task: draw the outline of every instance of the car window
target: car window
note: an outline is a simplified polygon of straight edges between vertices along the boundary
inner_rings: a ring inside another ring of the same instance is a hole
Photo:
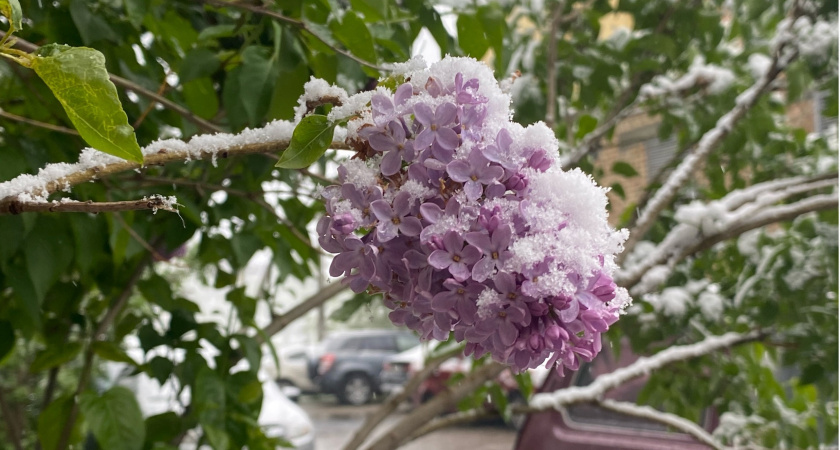
[[[396,340],[397,350],[401,352],[417,346],[419,343],[418,339],[414,336],[409,334],[400,334],[396,336]]]
[[[389,335],[383,335],[379,336],[370,336],[365,338],[363,350],[386,351],[395,351],[396,347],[393,336]]]

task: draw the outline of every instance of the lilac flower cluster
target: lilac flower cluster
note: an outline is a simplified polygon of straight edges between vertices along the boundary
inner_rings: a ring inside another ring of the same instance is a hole
[[[382,292],[393,322],[417,331],[425,339],[447,340],[452,332],[456,341],[467,341],[466,353],[480,356],[488,353],[520,370],[541,366],[576,369],[582,360],[590,361],[601,349],[601,333],[606,331],[629,301],[627,293],[613,283],[614,257],[626,237],[626,231],[615,231],[607,224],[605,191],[579,170],[562,171],[556,159],[558,144],[552,132],[542,124],[525,128],[510,121],[509,96],[501,91],[488,68],[475,60],[449,57],[427,69],[405,73],[406,82],[392,92],[380,87],[371,97],[369,110],[348,125],[351,133],[357,137],[358,154],[339,168],[340,185],[324,189],[327,213],[318,223],[319,242],[324,249],[336,254],[330,268],[331,276],[342,276],[354,291]]]

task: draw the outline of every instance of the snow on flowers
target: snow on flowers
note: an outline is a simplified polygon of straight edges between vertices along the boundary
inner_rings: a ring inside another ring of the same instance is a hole
[[[382,292],[393,322],[417,331],[424,339],[446,340],[452,332],[457,341],[467,341],[466,353],[478,356],[487,354],[520,370],[541,366],[576,369],[582,360],[589,361],[601,350],[601,337],[630,300],[626,291],[613,283],[614,255],[621,250],[627,232],[613,230],[607,223],[605,190],[580,170],[562,171],[558,164],[558,141],[542,122],[525,128],[511,121],[510,101],[486,66],[469,58],[447,58],[425,69],[408,62],[402,75],[405,82],[392,91],[381,87],[361,98],[371,100],[348,125],[348,135],[358,154],[339,167],[339,185],[324,190],[327,213],[318,223],[319,242],[324,249],[336,254],[330,268],[331,276],[342,276],[354,291]]]

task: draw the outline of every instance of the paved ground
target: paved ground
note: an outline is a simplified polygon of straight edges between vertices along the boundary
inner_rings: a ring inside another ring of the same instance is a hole
[[[316,450],[340,450],[351,438],[353,434],[363,422],[367,414],[378,408],[379,404],[372,404],[359,407],[340,405],[333,398],[326,396],[303,396],[298,403],[310,416],[316,429]],[[420,438],[402,447],[403,450],[466,450],[512,450],[516,435],[515,432],[501,423],[487,422],[481,424],[458,426],[440,430]],[[377,431],[381,432],[404,416],[409,411],[402,409],[391,415]]]

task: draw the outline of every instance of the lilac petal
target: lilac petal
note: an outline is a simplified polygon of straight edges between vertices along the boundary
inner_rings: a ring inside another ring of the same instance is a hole
[[[457,148],[459,144],[460,140],[457,134],[453,129],[447,127],[443,127],[438,129],[436,133],[437,137],[437,143],[442,147],[448,150],[453,150]]]
[[[398,226],[389,220],[381,222],[377,228],[377,236],[381,242],[386,242],[394,238],[398,235]]]
[[[364,206],[365,203],[364,198],[357,188],[351,183],[346,183],[341,186],[341,195],[345,198],[349,200],[357,207]]]
[[[438,80],[434,77],[429,77],[427,81],[424,86],[428,93],[434,98],[438,97],[442,92],[442,88]]]
[[[424,219],[433,224],[438,222],[443,214],[443,210],[436,204],[432,203],[425,203],[420,206],[420,213]]]
[[[449,271],[456,280],[461,282],[465,281],[471,277],[471,273],[463,259],[459,262],[453,262],[449,267]]]
[[[390,98],[383,94],[375,94],[371,99],[371,105],[373,110],[379,115],[383,115],[393,113],[394,109],[393,104]]]
[[[348,284],[352,291],[356,293],[360,293],[365,291],[369,284],[367,280],[365,280],[361,277],[355,276],[357,277],[349,277],[344,279],[343,283]]]
[[[424,268],[428,266],[427,256],[423,253],[413,249],[406,252],[403,256],[403,260],[409,269],[420,269]]]
[[[429,106],[424,103],[419,103],[414,106],[414,111],[415,119],[419,122],[426,127],[429,127],[433,123],[434,119],[434,114]]]
[[[472,279],[478,282],[482,282],[489,278],[495,268],[495,261],[488,257],[484,257],[475,264],[472,270]]]
[[[404,235],[409,236],[418,236],[423,228],[421,221],[415,217],[403,217],[399,225],[399,229]]]
[[[505,272],[500,272],[494,279],[494,285],[497,291],[504,294],[510,293],[516,291],[516,283],[515,278],[512,274]]]
[[[369,257],[361,257],[361,263],[359,269],[359,273],[364,279],[368,280],[372,279],[375,275],[376,271],[376,267],[373,258]]]
[[[559,312],[559,317],[563,323],[569,323],[575,320],[579,312],[579,303],[575,300],[569,301],[569,306]]]
[[[444,236],[444,248],[450,253],[454,253],[461,250],[463,246],[463,240],[459,234],[455,231],[448,231]]]
[[[370,204],[370,208],[373,212],[376,217],[381,221],[385,221],[390,222],[394,215],[393,211],[387,201],[381,199],[375,201]]]
[[[481,197],[483,191],[483,187],[479,182],[470,180],[464,185],[464,190],[467,195],[468,199],[474,201]]]
[[[394,97],[394,105],[400,106],[404,104],[413,94],[413,86],[409,83],[403,83],[396,91]]]
[[[488,184],[492,181],[500,179],[504,174],[504,168],[497,166],[491,166],[485,167],[480,171],[479,177],[479,181],[484,184]]]
[[[430,169],[442,171],[446,169],[446,163],[440,161],[432,158],[429,158],[422,162],[424,166]]]
[[[457,108],[454,104],[446,102],[440,105],[436,108],[435,113],[435,121],[438,125],[443,126],[448,125],[455,121],[457,113]]]
[[[336,277],[349,272],[358,265],[357,256],[356,252],[344,252],[335,256],[332,261],[329,270],[330,276]]]
[[[394,141],[392,137],[382,134],[373,134],[369,139],[370,147],[379,152],[389,152],[394,151],[398,149],[398,145]]]
[[[422,131],[415,137],[414,144],[414,150],[423,150],[431,146],[434,141],[435,133],[428,128],[427,128]]]
[[[461,321],[466,325],[470,325],[474,323],[477,311],[477,307],[474,301],[470,299],[464,299],[456,303],[456,311],[457,311]]]
[[[393,201],[393,208],[394,212],[398,217],[402,217],[408,214],[411,208],[410,199],[410,194],[407,192],[401,192],[397,194]]]
[[[498,146],[494,145],[489,145],[480,150],[485,158],[490,161],[500,163],[503,158],[502,154]]]
[[[512,232],[509,226],[505,224],[506,225],[500,225],[494,233],[490,240],[492,243],[492,248],[497,252],[502,250],[508,247],[512,234]]]
[[[517,329],[514,325],[507,321],[502,321],[499,325],[498,331],[501,341],[505,346],[509,346],[513,344],[516,340],[519,334]]]
[[[435,295],[432,299],[431,304],[433,310],[441,312],[445,312],[450,310],[454,308],[456,304],[457,298],[455,294],[451,291],[445,291]]]
[[[470,176],[472,175],[472,171],[470,165],[466,161],[462,160],[455,160],[446,165],[446,170],[447,172],[453,180],[462,183],[470,180]]]
[[[502,184],[494,181],[489,184],[485,189],[485,195],[488,199],[499,198],[503,196],[507,190],[505,186]]]
[[[380,168],[383,175],[390,176],[398,173],[401,167],[402,160],[401,156],[399,152],[395,150],[386,153],[381,162]]]
[[[482,250],[488,255],[491,251],[491,240],[487,233],[481,232],[470,232],[465,235],[465,238],[468,243]]]
[[[433,267],[440,269],[444,269],[450,266],[454,262],[450,253],[443,250],[436,250],[430,254],[428,258],[428,263]]]
[[[393,140],[397,143],[401,143],[405,141],[406,137],[406,133],[404,128],[399,121],[393,120],[388,125],[388,130]]]
[[[501,149],[506,150],[509,148],[513,141],[513,140],[509,132],[506,128],[502,128],[498,133],[496,139],[497,143]]]
[[[477,248],[471,245],[467,245],[461,253],[461,262],[467,264],[471,264],[475,262],[482,256],[482,252]]]

